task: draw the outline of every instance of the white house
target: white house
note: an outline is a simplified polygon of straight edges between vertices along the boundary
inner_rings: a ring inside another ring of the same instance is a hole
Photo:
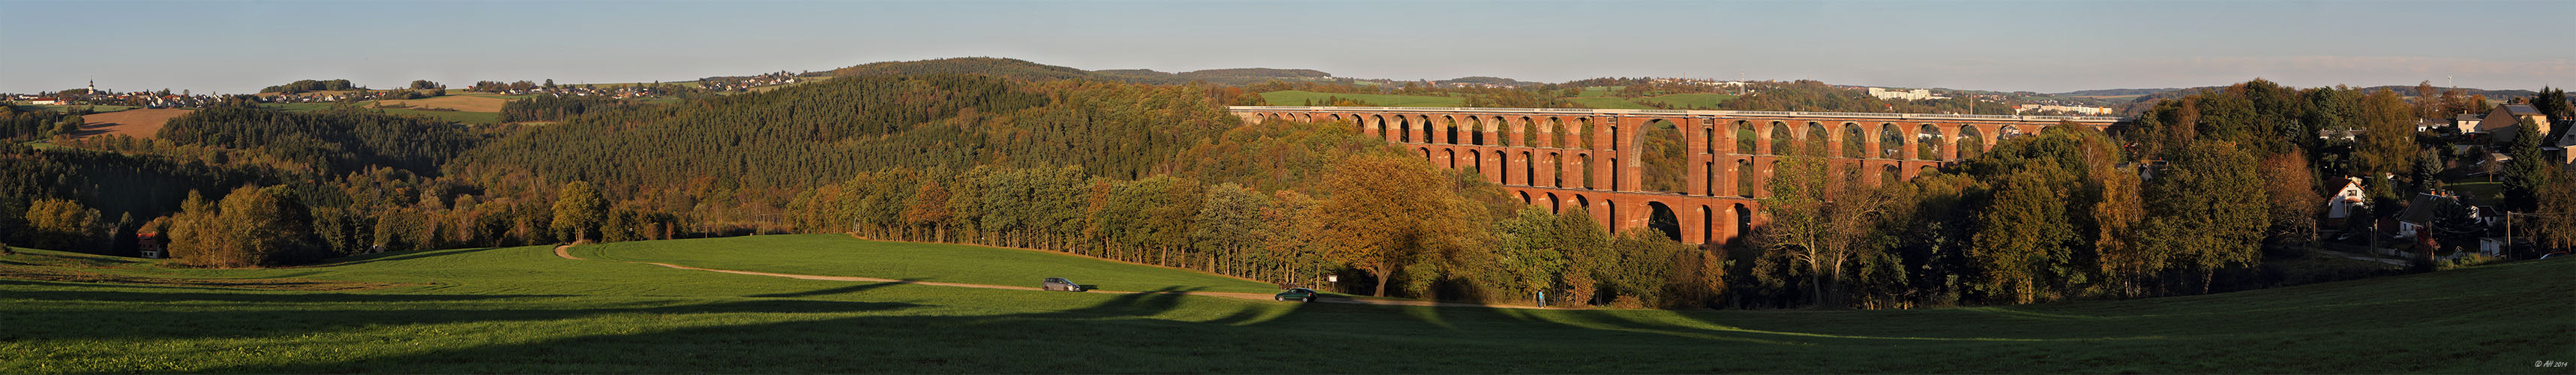
[[[2339,226],[2341,222],[2359,213],[2360,210],[2368,208],[2369,202],[2367,195],[2363,188],[2363,180],[2356,177],[2347,177],[2347,183],[2333,195],[2328,198],[2327,205],[2327,220],[2331,226]]]

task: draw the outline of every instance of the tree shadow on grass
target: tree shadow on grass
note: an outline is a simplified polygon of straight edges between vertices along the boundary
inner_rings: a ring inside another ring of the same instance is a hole
[[[598,315],[629,314],[771,313],[834,313],[893,310],[927,306],[903,302],[863,302],[790,299],[738,300],[712,303],[672,304],[670,300],[642,299],[606,299],[602,302],[624,300],[629,307],[556,308],[566,304],[558,298],[579,298],[553,295],[473,295],[269,293],[142,293],[127,291],[32,291],[8,293],[7,298],[58,302],[42,306],[0,306],[0,315],[19,322],[83,322],[78,324],[30,325],[0,331],[0,341],[100,339],[175,339],[238,336],[291,336],[303,333],[327,332],[365,326],[394,326],[481,322],[569,320]],[[859,286],[824,289],[836,293],[849,293],[893,284],[872,283]],[[148,302],[140,304],[85,305],[80,302]]]
[[[858,284],[840,287],[816,289],[809,291],[747,295],[745,297],[778,298],[790,298],[826,295],[855,293],[902,284],[891,282],[862,282]],[[903,279],[903,283],[917,282],[921,278]]]
[[[498,247],[484,247],[482,248],[464,248],[425,250],[399,251],[369,254],[360,254],[326,260],[322,263],[298,268],[341,266],[368,263],[416,259],[452,255],[460,255],[483,251],[502,249]]]

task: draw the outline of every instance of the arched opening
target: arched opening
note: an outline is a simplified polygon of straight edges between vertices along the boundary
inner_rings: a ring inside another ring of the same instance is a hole
[[[1431,161],[1431,154],[1429,148],[1416,148],[1421,152],[1423,159],[1427,161]]]
[[[1758,141],[1759,133],[1754,128],[1749,121],[1739,120],[1735,122],[1734,132],[1735,136],[1735,148],[1732,153],[1743,154],[1753,154],[1757,152],[1756,142]]]
[[[1847,122],[1841,125],[1843,129],[1841,138],[1842,148],[1841,153],[1843,157],[1852,158],[1867,158],[1870,150],[1866,149],[1866,140],[1870,138],[1858,124]]]
[[[1583,195],[1578,194],[1574,196],[1574,201],[1578,208],[1583,208],[1588,212],[1590,209],[1589,198]]]
[[[1483,146],[1486,141],[1485,136],[1490,130],[1487,126],[1484,121],[1476,117],[1471,116],[1467,118],[1467,126],[1463,127],[1467,130],[1467,144]]]
[[[1770,136],[1770,148],[1766,155],[1777,155],[1796,154],[1798,139],[1794,132],[1785,124],[1774,120],[1771,127]]]
[[[1615,234],[1633,228],[1623,227],[1630,223],[1624,223],[1620,214],[1620,208],[1615,201],[1605,198],[1603,201],[1603,205],[1609,224],[1605,226],[1609,232]]]
[[[1682,240],[1680,224],[1676,211],[1661,202],[1648,201],[1647,206],[1651,210],[1646,227],[1657,231],[1666,237],[1677,242]]]
[[[1827,148],[1832,139],[1832,134],[1823,124],[1816,122],[1807,122],[1805,131],[1802,135],[1801,144],[1803,148],[1798,155],[1821,156],[1826,156],[1835,151]]]
[[[1963,126],[1958,141],[1958,153],[1957,157],[1962,160],[1971,158],[1983,152],[1986,146],[1983,134],[1975,126]]]
[[[1701,148],[1700,154],[1717,154],[1717,145],[1721,143],[1714,128],[1714,120],[1706,119],[1702,119],[1696,128],[1699,129],[1700,137],[1700,142],[1697,146]]]
[[[1902,181],[1900,169],[1896,164],[1887,164],[1882,168],[1882,172],[1878,181],[1880,186],[1891,186]]]
[[[1721,178],[1722,174],[1717,165],[1714,161],[1702,162],[1702,176],[1696,176],[1702,178],[1701,190],[1694,193],[1699,195],[1714,196],[1718,194],[1718,189],[1723,183]]]
[[[1733,204],[1732,212],[1735,217],[1733,234],[1738,237],[1749,235],[1752,233],[1752,225],[1754,213],[1750,208],[1742,203]]]
[[[1608,148],[1613,151],[1617,151],[1621,150],[1622,144],[1628,143],[1625,138],[1620,138],[1624,135],[1619,126],[1613,124],[1607,126],[1609,135]]]
[[[1517,192],[1518,197],[1522,200],[1525,205],[1533,203],[1531,197],[1526,191]]]
[[[1903,159],[1906,140],[1906,135],[1893,123],[1884,123],[1879,126],[1879,158],[1888,159]]]
[[[1627,186],[1623,185],[1625,168],[1621,168],[1617,157],[1614,156],[1607,159],[1611,178],[1608,184],[1609,190],[1635,189],[1633,186]]]
[[[1561,211],[1560,202],[1559,198],[1553,193],[1544,193],[1544,204],[1546,208],[1548,208],[1551,213],[1556,213]]]
[[[1921,125],[1915,141],[1919,145],[1916,156],[1918,160],[1944,160],[1940,150],[1947,144],[1948,139],[1936,125],[1926,123]]]
[[[1563,148],[1569,143],[1566,138],[1568,130],[1559,118],[1552,117],[1547,119],[1545,124],[1542,127],[1543,137],[1540,146],[1548,147]]]
[[[1742,197],[1751,198],[1759,186],[1760,180],[1754,167],[1749,159],[1736,159],[1735,164],[1737,195]]]
[[[1547,154],[1546,159],[1547,165],[1551,166],[1550,178],[1546,186],[1555,187],[1564,187],[1564,162],[1562,154],[1553,152]]]
[[[2001,140],[2006,140],[2019,137],[2025,135],[2025,133],[2017,127],[2012,125],[2005,125],[2000,128],[1998,139]]]
[[[1458,125],[1454,117],[1448,116],[1443,116],[1439,119],[1433,143],[1450,144],[1457,144],[1459,136],[1458,131]]]
[[[1458,167],[1456,160],[1455,150],[1451,149],[1442,149],[1442,155],[1444,160],[1444,164],[1447,168],[1454,169]]]
[[[1640,186],[1631,188],[1652,191],[1686,193],[1688,185],[1687,167],[1690,159],[1681,131],[1674,122],[1658,119],[1648,123],[1640,134],[1638,155],[1641,159]]]
[[[1395,138],[1402,143],[1414,143],[1415,129],[1412,119],[1404,116],[1397,116],[1397,130],[1401,133]]]

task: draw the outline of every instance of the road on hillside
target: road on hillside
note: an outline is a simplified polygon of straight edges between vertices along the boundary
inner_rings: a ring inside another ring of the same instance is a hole
[[[954,287],[1040,291],[1044,290],[1036,287],[919,281],[867,277],[811,275],[702,268],[667,263],[609,260],[618,262],[654,265],[676,269],[812,280],[896,283]],[[1492,305],[1446,302],[1324,296],[1314,302],[1379,305],[1505,308],[1535,308],[1526,306]],[[1229,292],[1203,292],[1189,291],[1167,292],[1101,291],[1094,291],[1102,293],[1125,294],[1156,293],[1213,296],[1255,300],[1274,296],[1270,294]],[[570,245],[559,245],[552,250],[559,257],[572,260],[592,260],[569,254]]]

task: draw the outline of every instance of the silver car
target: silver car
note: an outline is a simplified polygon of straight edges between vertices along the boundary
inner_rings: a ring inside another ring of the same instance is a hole
[[[1051,277],[1044,279],[1041,284],[1041,289],[1048,291],[1063,291],[1080,292],[1087,291],[1086,287],[1080,284],[1076,283],[1064,278]]]

